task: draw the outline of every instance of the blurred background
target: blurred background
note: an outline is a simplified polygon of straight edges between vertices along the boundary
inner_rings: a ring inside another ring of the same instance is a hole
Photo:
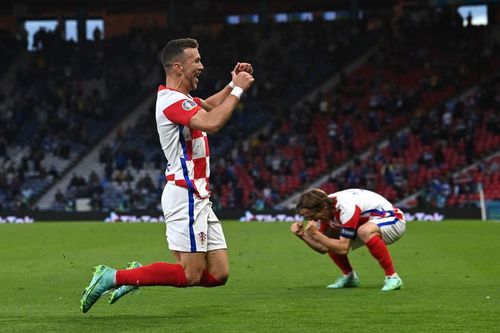
[[[160,200],[166,164],[158,139],[154,115],[157,87],[165,80],[158,52],[172,38],[189,37],[198,39],[205,71],[194,96],[206,98],[230,82],[230,71],[238,60],[253,63],[256,83],[244,97],[225,129],[210,137],[212,202],[221,217],[272,212],[292,212],[298,194],[309,187],[319,187],[330,193],[355,186],[379,192],[404,210],[500,218],[500,1],[434,0],[292,0],[288,1],[210,0],[193,1],[69,0],[1,0],[0,9],[0,216],[80,216],[84,214],[161,214]]]

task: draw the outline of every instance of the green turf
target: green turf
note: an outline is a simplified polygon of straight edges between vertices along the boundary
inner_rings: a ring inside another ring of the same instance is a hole
[[[327,256],[314,253],[288,232],[289,223],[225,223],[224,228],[230,249],[231,277],[226,287],[177,289],[168,287],[141,288],[139,293],[125,297],[112,306],[101,300],[85,315],[79,311],[79,300],[82,290],[90,280],[92,266],[101,263],[122,267],[128,260],[137,259],[144,264],[171,260],[164,238],[164,224],[44,223],[25,225],[0,225],[0,332],[304,332],[499,332],[500,302],[500,223],[473,221],[468,222],[449,221],[440,223],[409,222],[407,233],[399,242],[389,247],[398,271],[405,282],[405,290],[387,293],[380,292],[383,280],[383,272],[364,247],[351,254],[351,261],[361,277],[361,287],[355,289],[329,290],[324,287],[335,280],[339,273]]]

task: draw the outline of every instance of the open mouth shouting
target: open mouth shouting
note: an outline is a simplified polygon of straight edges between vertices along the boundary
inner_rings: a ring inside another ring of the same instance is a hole
[[[194,77],[194,81],[195,85],[197,85],[199,81],[199,79],[202,73],[202,71],[197,71],[196,73],[195,71]]]

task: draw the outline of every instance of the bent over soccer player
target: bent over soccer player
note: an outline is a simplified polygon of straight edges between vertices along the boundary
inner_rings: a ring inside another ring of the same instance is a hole
[[[315,251],[328,254],[343,274],[336,282],[326,287],[335,289],[349,287],[357,287],[361,281],[351,266],[348,256],[350,249],[356,249],[365,244],[371,254],[379,263],[385,273],[385,279],[382,291],[389,291],[402,288],[403,282],[395,271],[387,245],[397,241],[405,232],[406,224],[403,213],[382,196],[369,190],[357,189],[349,189],[337,192],[329,195],[320,189],[311,189],[303,192],[297,204],[297,211],[309,222],[304,228],[303,222],[296,222],[292,224],[291,231]]]
[[[226,243],[221,224],[211,208],[209,187],[210,159],[207,134],[219,131],[230,118],[242,95],[254,82],[252,65],[245,63],[238,63],[231,73],[232,81],[220,91],[205,100],[191,97],[190,92],[197,88],[199,77],[204,69],[196,40],[187,38],[169,41],[161,52],[161,59],[166,75],[166,85],[159,87],[156,105],[156,120],[161,145],[167,160],[166,177],[167,182],[164,188],[161,201],[167,229],[166,236],[169,247],[176,259],[176,264],[159,262],[143,266],[136,262],[130,263],[125,270],[116,270],[104,265],[97,265],[92,279],[81,299],[81,310],[86,313],[104,292],[113,290],[109,302],[113,303],[121,297],[141,286],[155,286],[160,285],[178,287],[198,286],[209,287],[224,285],[228,279],[229,267]]]

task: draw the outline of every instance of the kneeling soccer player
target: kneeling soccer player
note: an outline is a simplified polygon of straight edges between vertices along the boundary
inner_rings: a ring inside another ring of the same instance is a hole
[[[96,265],[94,274],[80,301],[82,312],[87,312],[100,297],[107,292],[112,292],[109,302],[114,303],[121,297],[141,286],[162,286],[185,287],[193,286],[212,287],[225,285],[229,274],[229,263],[226,243],[221,223],[213,211],[210,199],[209,183],[210,169],[210,153],[207,134],[218,132],[228,121],[239,102],[241,96],[254,82],[252,65],[248,63],[238,63],[231,72],[232,81],[220,91],[204,100],[192,97],[189,93],[197,88],[200,76],[204,69],[196,40],[189,38],[183,38],[169,41],[160,55],[166,76],[166,84],[160,86],[157,93],[156,110],[156,120],[161,146],[168,162],[165,173],[167,182],[164,188],[161,202],[167,228],[166,234],[169,247],[176,259],[176,263],[159,262],[143,266],[137,262],[132,262],[123,270],[117,270],[105,265]]]

